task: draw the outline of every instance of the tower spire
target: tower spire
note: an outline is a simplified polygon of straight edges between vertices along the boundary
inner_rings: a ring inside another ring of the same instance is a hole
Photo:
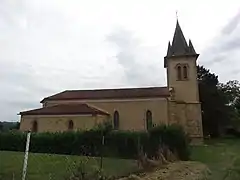
[[[179,22],[177,18],[176,26],[173,39],[172,42],[172,51],[174,55],[183,55],[187,53],[188,51],[188,46],[185,38],[181,28],[179,24]]]
[[[179,23],[178,19],[177,10],[176,13],[176,25],[174,34],[173,39],[171,44],[169,41],[168,47],[167,54],[164,59],[164,67],[168,66],[167,65],[167,58],[171,57],[184,56],[196,56],[197,59],[198,55],[195,50],[191,41],[190,39],[188,44],[185,38]]]
[[[196,54],[196,52],[190,39],[189,40],[189,53],[194,54]]]

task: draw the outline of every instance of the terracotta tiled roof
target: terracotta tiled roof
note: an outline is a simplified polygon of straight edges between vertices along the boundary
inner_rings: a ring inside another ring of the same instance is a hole
[[[92,99],[90,100],[103,99],[121,99],[128,98],[126,99],[133,98],[141,98],[162,97],[167,97],[169,96],[169,92],[167,87],[149,87],[145,88],[137,88],[107,89],[84,90],[69,90],[61,92],[52,96],[47,97],[42,100],[41,103],[47,100],[75,100],[73,99],[80,100],[87,100]]]
[[[87,104],[60,104],[58,105],[52,106],[40,108],[22,112],[20,112],[20,115],[65,115],[82,114],[86,115],[88,114],[93,115],[97,114],[102,115],[109,115],[108,113],[91,106]]]

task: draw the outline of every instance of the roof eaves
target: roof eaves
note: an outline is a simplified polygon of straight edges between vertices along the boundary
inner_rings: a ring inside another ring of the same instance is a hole
[[[43,103],[47,100],[51,99],[51,97],[64,93],[68,91],[69,90],[65,90],[63,91],[50,96],[44,98],[39,102],[42,103]]]

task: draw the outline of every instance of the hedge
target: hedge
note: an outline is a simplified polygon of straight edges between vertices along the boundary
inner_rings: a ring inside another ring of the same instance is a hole
[[[184,132],[180,127],[173,125],[169,126],[161,125],[153,128],[148,132],[118,131],[112,131],[105,133],[104,140],[104,146],[102,146],[102,140],[103,130],[97,129],[88,131],[53,133],[31,133],[30,152],[39,153],[67,154],[70,155],[79,155],[100,156],[101,154],[106,157],[131,158],[136,158],[138,153],[139,147],[142,147],[149,154],[153,153],[161,144],[167,145],[172,151],[176,151],[181,160],[187,160],[189,156],[188,138]],[[9,151],[16,151],[25,152],[26,133],[14,131],[10,132],[0,132],[0,150]]]

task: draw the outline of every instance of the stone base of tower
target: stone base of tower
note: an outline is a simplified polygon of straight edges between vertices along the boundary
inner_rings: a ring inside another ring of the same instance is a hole
[[[201,104],[198,102],[192,102],[190,103],[174,101],[169,101],[169,124],[177,124],[183,127],[183,128],[187,134],[188,134],[191,141],[191,144],[196,145],[204,144],[203,143],[203,136],[202,123],[201,108]]]

